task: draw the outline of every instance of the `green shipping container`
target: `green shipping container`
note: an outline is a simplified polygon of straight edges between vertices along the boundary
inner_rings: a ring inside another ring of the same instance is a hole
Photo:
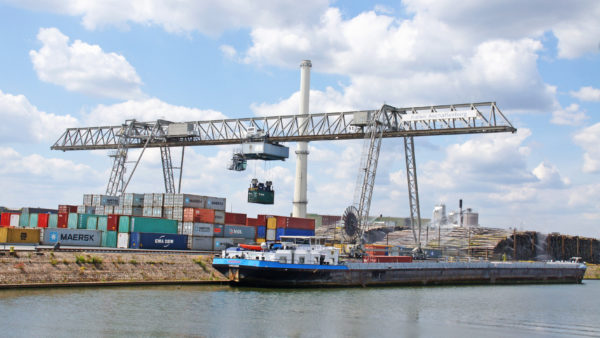
[[[97,230],[106,231],[107,231],[107,224],[108,216],[97,216],[98,218],[97,226]]]
[[[77,223],[78,225],[78,214],[76,213],[69,213],[67,227],[71,229],[76,229],[78,228]]]
[[[91,230],[96,230],[97,228],[98,218],[95,216],[89,216],[87,219],[86,225],[86,229]]]
[[[78,214],[78,218],[77,227],[79,229],[86,229],[87,225],[87,221],[89,217],[92,217],[96,215],[90,214]]]
[[[24,228],[28,227],[29,223],[29,213],[22,213],[19,220],[19,227]]]
[[[176,220],[155,218],[135,217],[131,217],[130,232],[162,233],[165,234],[177,234],[178,224]]]
[[[121,216],[119,217],[118,232],[121,232],[128,233],[130,229],[130,216]]]
[[[102,234],[102,246],[105,247],[111,247],[116,248],[117,246],[117,232],[115,231],[103,231]]]
[[[32,228],[36,228],[38,223],[38,214],[36,213],[32,213],[30,214],[29,215],[29,222],[28,227]]]
[[[57,228],[58,218],[58,214],[51,214],[49,215],[48,224],[48,228]]]

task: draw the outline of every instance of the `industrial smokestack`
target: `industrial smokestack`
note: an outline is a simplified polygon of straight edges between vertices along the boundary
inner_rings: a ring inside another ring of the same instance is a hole
[[[459,199],[459,226],[462,227],[463,223],[463,213],[462,209],[463,203],[462,199]]]
[[[296,162],[296,172],[295,185],[292,216],[296,217],[306,217],[307,207],[307,166],[308,142],[298,142],[296,153],[297,157]],[[310,69],[312,65],[310,60],[304,60],[301,64],[300,100],[299,107],[299,114],[304,115],[308,115],[309,111],[310,76]],[[305,118],[299,118],[299,134],[303,136],[306,132],[307,124],[308,120]]]

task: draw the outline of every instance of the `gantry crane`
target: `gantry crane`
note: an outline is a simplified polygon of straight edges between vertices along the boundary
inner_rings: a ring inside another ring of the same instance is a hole
[[[362,174],[358,178],[354,204],[356,220],[354,232],[346,223],[347,233],[352,232],[352,237],[361,236],[366,229],[381,143],[383,138],[400,137],[404,139],[410,209],[414,238],[418,241],[415,225],[420,227],[420,216],[414,144],[414,136],[452,135],[463,134],[508,132],[513,133],[517,131],[497,107],[495,102],[474,103],[400,108],[387,105],[375,110],[323,113],[304,115],[288,115],[176,123],[164,120],[150,122],[126,121],[124,125],[67,129],[50,149],[61,151],[115,149],[113,167],[106,192],[110,195],[119,195],[124,193],[146,148],[160,148],[166,192],[175,192],[173,169],[179,169],[179,188],[181,184],[181,172],[183,168],[183,150],[179,168],[173,168],[169,148],[176,147],[239,144],[246,138],[248,130],[261,130],[268,134],[270,141],[279,142],[367,139],[366,151],[363,155],[360,169]],[[125,177],[128,149],[143,149],[130,174]]]

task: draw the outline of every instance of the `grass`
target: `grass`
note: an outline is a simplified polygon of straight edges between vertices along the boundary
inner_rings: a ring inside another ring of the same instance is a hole
[[[87,257],[83,255],[77,255],[76,258],[75,262],[78,264],[89,264],[100,265],[103,263],[103,259],[101,257],[88,255]]]
[[[585,279],[600,279],[600,264],[587,264],[587,267],[586,272],[584,276]]]
[[[197,264],[201,266],[204,271],[208,271],[208,269],[205,262],[204,261],[201,257],[197,257],[199,258],[194,258],[193,261]]]
[[[57,260],[53,258],[50,259],[50,264],[54,266],[56,266],[58,264],[58,260]]]
[[[128,262],[131,264],[135,265],[139,264],[137,260],[133,259],[132,259]]]

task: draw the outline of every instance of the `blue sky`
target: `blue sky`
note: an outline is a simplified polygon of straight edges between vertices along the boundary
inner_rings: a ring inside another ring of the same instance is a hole
[[[517,129],[517,134],[473,135],[416,138],[416,151],[422,215],[428,218],[435,204],[445,202],[450,210],[456,209],[459,197],[480,214],[480,224],[487,226],[552,231],[598,237],[600,225],[600,82],[600,23],[600,5],[595,1],[549,2],[545,1],[431,1],[421,0],[366,2],[360,1],[181,1],[177,5],[165,0],[119,2],[39,1],[0,0],[0,116],[5,122],[0,128],[0,205],[54,207],[60,203],[80,204],[82,193],[104,193],[112,163],[105,152],[58,152],[48,150],[67,126],[118,125],[126,119],[186,121],[297,113],[301,60],[312,59],[310,112],[321,112],[378,108],[384,103],[402,106],[494,101]],[[266,164],[251,162],[246,172],[238,173],[225,170],[233,146],[187,148],[183,184],[185,192],[227,197],[231,211],[289,214],[292,205],[295,158]],[[308,212],[339,215],[351,202],[362,144],[358,141],[310,142]],[[372,214],[403,216],[409,215],[402,139],[384,139],[372,207]],[[163,187],[159,153],[148,151],[132,181],[129,192],[160,192]],[[244,202],[248,182],[254,176],[275,181],[276,205],[263,207]],[[291,154],[297,145],[290,143]]]

